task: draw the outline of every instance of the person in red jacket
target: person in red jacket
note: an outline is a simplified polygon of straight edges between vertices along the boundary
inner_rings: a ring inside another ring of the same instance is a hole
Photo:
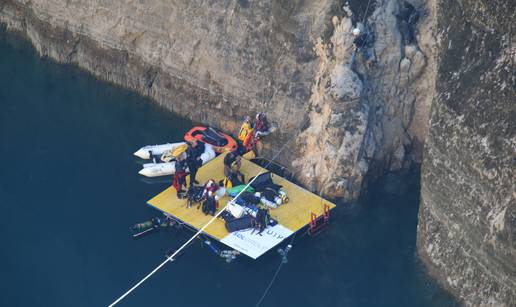
[[[185,192],[182,188],[184,185],[186,189],[186,168],[185,153],[180,154],[176,159],[175,169],[175,173],[173,177],[172,185],[173,185],[177,192],[177,196],[178,198],[182,198]]]

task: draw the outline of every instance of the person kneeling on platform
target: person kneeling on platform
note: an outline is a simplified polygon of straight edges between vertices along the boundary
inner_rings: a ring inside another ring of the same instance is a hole
[[[245,179],[244,175],[240,172],[241,162],[241,157],[235,153],[231,152],[225,156],[224,161],[224,174],[226,178],[222,181],[225,188],[230,188],[234,186],[240,185],[245,183]]]
[[[210,215],[214,216],[217,208],[218,206],[218,198],[213,192],[209,191],[207,195],[205,200],[202,205],[202,212],[206,215],[210,214]]]

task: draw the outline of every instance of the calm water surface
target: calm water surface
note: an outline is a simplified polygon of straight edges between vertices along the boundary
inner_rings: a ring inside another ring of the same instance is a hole
[[[127,227],[157,214],[145,204],[147,200],[167,186],[167,182],[146,181],[136,173],[140,167],[131,154],[142,145],[179,140],[192,123],[163,110],[138,95],[101,82],[73,67],[56,64],[37,57],[28,43],[0,32],[0,213],[0,234],[3,242],[0,251],[0,306],[103,306],[109,304],[163,260],[165,251],[184,242],[188,237],[187,233],[171,229],[133,242]],[[316,238],[299,241],[289,255],[289,263],[285,265],[262,306],[452,306],[450,298],[427,278],[415,256],[415,247],[418,201],[418,188],[415,182],[401,195],[390,194],[380,187],[373,187],[368,199],[359,204],[341,206],[333,215],[331,228]],[[168,265],[125,300],[121,306],[254,306],[279,263],[279,255],[271,253],[256,261],[243,258],[229,265],[196,243],[179,261]],[[383,185],[395,184],[386,178]]]

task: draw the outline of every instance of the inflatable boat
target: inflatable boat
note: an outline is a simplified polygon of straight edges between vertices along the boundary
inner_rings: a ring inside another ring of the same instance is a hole
[[[178,142],[176,143],[170,143],[158,145],[151,145],[145,146],[134,152],[134,155],[142,159],[151,159],[153,155],[154,156],[160,156],[164,153],[168,151],[172,151],[181,146],[187,143],[183,142]]]
[[[216,153],[222,153],[228,151],[236,151],[238,146],[236,141],[232,137],[217,130],[211,127],[206,127],[198,126],[194,127],[185,134],[184,139],[188,142],[194,140],[200,141],[204,143],[208,144],[212,146]]]
[[[175,160],[170,162],[162,163],[148,163],[144,164],[142,169],[139,172],[139,174],[148,177],[153,177],[171,175],[175,173]],[[216,154],[213,147],[206,143],[204,153],[200,156],[203,165],[214,158],[215,158]]]

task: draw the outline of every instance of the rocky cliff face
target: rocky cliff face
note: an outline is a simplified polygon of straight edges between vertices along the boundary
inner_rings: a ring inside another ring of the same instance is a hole
[[[407,169],[420,161],[422,146],[426,137],[428,116],[433,93],[435,65],[432,57],[434,45],[432,27],[434,16],[434,8],[423,3],[414,3],[421,15],[418,25],[417,40],[408,45],[402,42],[398,20],[395,16],[402,4],[398,1],[353,1],[344,6],[342,15],[332,17],[333,31],[328,39],[318,39],[315,48],[319,63],[310,101],[309,126],[303,133],[299,141],[302,154],[293,164],[301,170],[299,178],[327,195],[340,196],[350,199],[358,197],[364,176],[368,174],[371,178],[385,170],[398,171]],[[367,57],[362,53],[353,54],[353,37],[349,35],[353,27],[362,24],[375,36]]]
[[[452,1],[439,1],[437,28],[440,36],[438,55],[439,64],[436,85],[436,97],[434,101],[422,170],[421,204],[418,231],[418,250],[434,275],[461,300],[468,305],[479,306],[514,306],[516,299],[516,196],[515,188],[516,148],[516,82],[514,62],[516,58],[514,23],[516,19],[515,1],[500,1],[456,0]]]
[[[264,154],[269,157],[284,144],[292,139],[287,149],[279,158],[282,163],[291,168],[303,185],[328,195],[349,200],[357,198],[363,186],[365,174],[381,174],[384,169],[399,170],[420,162],[422,145],[426,136],[429,105],[432,95],[433,66],[431,30],[433,11],[420,0],[416,4],[423,14],[418,26],[420,33],[416,43],[406,46],[401,42],[398,21],[394,16],[400,5],[398,0],[370,1],[351,1],[349,6],[332,0],[310,1],[253,1],[243,0],[207,1],[187,0],[165,1],[160,0],[116,2],[95,0],[83,1],[57,0],[5,0],[0,2],[0,21],[10,29],[22,32],[30,39],[41,54],[66,63],[74,63],[105,79],[152,97],[158,103],[186,117],[230,131],[235,131],[245,115],[264,110],[277,130],[267,139]],[[369,48],[374,57],[373,65],[366,65],[360,54],[352,61],[353,46],[350,28],[359,21],[376,33],[376,40]]]
[[[331,196],[352,200],[359,196],[367,176],[372,177],[387,170],[404,170],[421,161],[423,146],[426,141],[422,174],[422,203],[418,233],[418,251],[436,277],[463,301],[471,305],[512,305],[516,300],[516,218],[514,178],[516,140],[514,134],[515,116],[514,36],[515,2],[498,0],[412,0],[421,17],[416,25],[415,40],[407,43],[400,31],[400,21],[395,15],[401,7],[400,0],[352,1],[344,3],[332,0],[307,1],[193,0],[102,1],[52,0],[2,0],[0,4],[0,22],[26,35],[41,54],[61,62],[77,64],[98,76],[151,97],[159,104],[186,117],[235,132],[244,116],[259,111],[267,113],[277,131],[267,139],[264,153],[269,157],[283,145],[289,142],[279,161],[290,167],[305,186]],[[375,39],[363,53],[355,53],[350,29],[358,25],[370,30]],[[428,119],[431,103],[433,107],[429,129]]]

